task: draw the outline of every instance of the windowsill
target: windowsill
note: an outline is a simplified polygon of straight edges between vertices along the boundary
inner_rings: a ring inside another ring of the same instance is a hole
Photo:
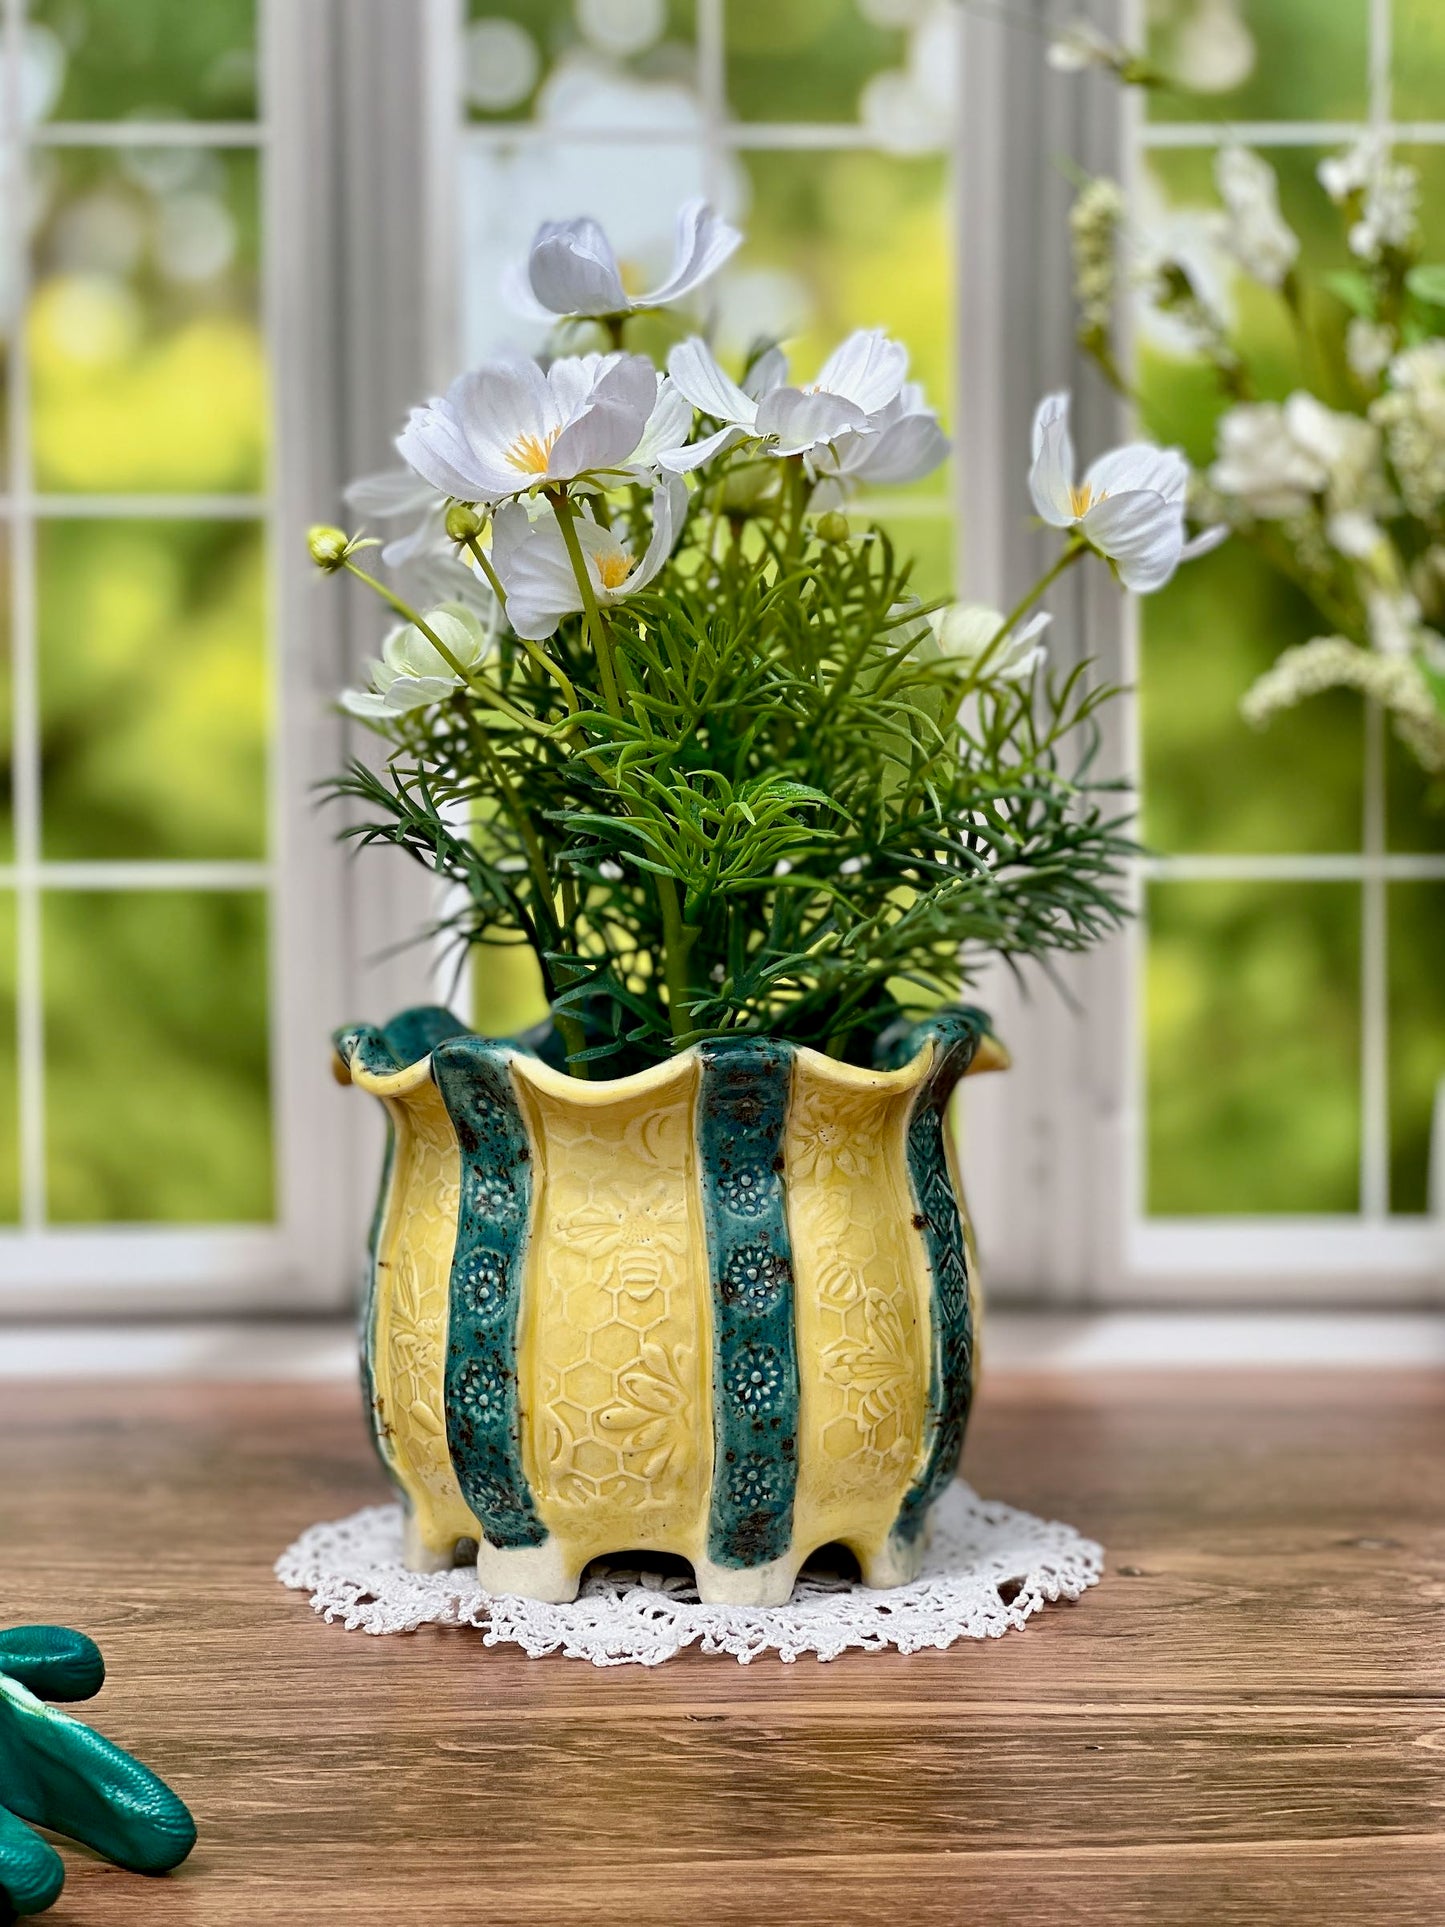
[[[1066,1372],[1130,1369],[1178,1369],[1445,1366],[1445,1313],[1384,1312],[1156,1311],[1024,1311],[1010,1308],[987,1316],[984,1334],[986,1370]],[[356,1343],[352,1320],[233,1319],[179,1322],[32,1324],[0,1325],[0,1379],[96,1378],[336,1381],[355,1375]]]

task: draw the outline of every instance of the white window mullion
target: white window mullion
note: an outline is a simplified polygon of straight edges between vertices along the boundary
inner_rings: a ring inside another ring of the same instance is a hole
[[[1361,1130],[1360,1213],[1368,1221],[1388,1218],[1390,1194],[1388,893],[1384,865],[1387,853],[1384,713],[1376,702],[1367,699],[1364,705],[1362,848],[1366,857],[1361,906]],[[1372,126],[1388,130],[1392,111],[1392,0],[1369,0],[1369,109]]]
[[[34,874],[41,854],[40,722],[36,638],[34,523],[25,505],[30,492],[29,393],[26,322],[30,273],[27,211],[30,203],[23,93],[25,18],[23,0],[4,0],[3,38],[7,176],[8,277],[12,305],[8,367],[8,479],[13,505],[9,520],[11,587],[10,617],[13,724],[13,835],[18,876],[15,886],[17,1054],[21,1223],[26,1232],[39,1232],[46,1218],[44,1003],[40,891]]]

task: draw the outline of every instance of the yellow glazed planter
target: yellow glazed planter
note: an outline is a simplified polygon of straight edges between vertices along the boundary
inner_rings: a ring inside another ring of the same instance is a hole
[[[944,1115],[958,1077],[1002,1060],[980,1013],[957,1008],[881,1041],[877,1068],[859,1068],[768,1038],[717,1039],[636,1075],[591,1083],[570,1079],[518,1042],[475,1037],[442,1010],[425,1009],[337,1035],[338,1074],[380,1098],[392,1124],[374,1235],[362,1362],[377,1444],[406,1507],[406,1560],[415,1570],[443,1569],[472,1541],[485,1587],[546,1600],[571,1600],[588,1560],[629,1551],[676,1554],[691,1562],[703,1601],[749,1604],[784,1602],[805,1557],[825,1543],[847,1546],[870,1586],[897,1585],[918,1570],[931,1505],[955,1471],[975,1376],[976,1269]]]

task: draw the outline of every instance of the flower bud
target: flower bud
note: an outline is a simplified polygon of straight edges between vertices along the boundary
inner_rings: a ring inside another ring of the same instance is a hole
[[[465,543],[480,536],[485,525],[485,518],[474,505],[458,501],[451,504],[447,510],[445,518],[446,533],[451,540],[459,544]]]
[[[819,539],[825,542],[836,544],[845,542],[850,536],[850,526],[846,516],[837,510],[828,510],[818,518],[816,528]]]
[[[347,536],[341,529],[326,525],[314,525],[308,530],[307,545],[312,559],[319,568],[328,573],[336,572],[343,566],[351,546]]]

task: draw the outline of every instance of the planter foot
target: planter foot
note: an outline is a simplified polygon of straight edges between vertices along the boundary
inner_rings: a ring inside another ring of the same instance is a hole
[[[576,1599],[582,1570],[554,1535],[537,1547],[498,1548],[483,1540],[478,1549],[476,1564],[478,1580],[488,1593],[518,1595],[546,1603],[569,1603]]]
[[[890,1536],[877,1548],[853,1548],[858,1559],[863,1583],[872,1589],[890,1589],[910,1582],[918,1577],[926,1548],[926,1536],[921,1533],[915,1540],[906,1541]]]
[[[799,1563],[792,1556],[785,1556],[761,1566],[744,1568],[717,1565],[706,1559],[694,1561],[695,1582],[701,1603],[752,1607],[769,1607],[784,1605],[791,1596]]]
[[[429,1543],[424,1539],[414,1516],[408,1513],[404,1519],[402,1558],[404,1566],[412,1572],[429,1574],[449,1570],[454,1562],[454,1543],[450,1541],[439,1547]]]

